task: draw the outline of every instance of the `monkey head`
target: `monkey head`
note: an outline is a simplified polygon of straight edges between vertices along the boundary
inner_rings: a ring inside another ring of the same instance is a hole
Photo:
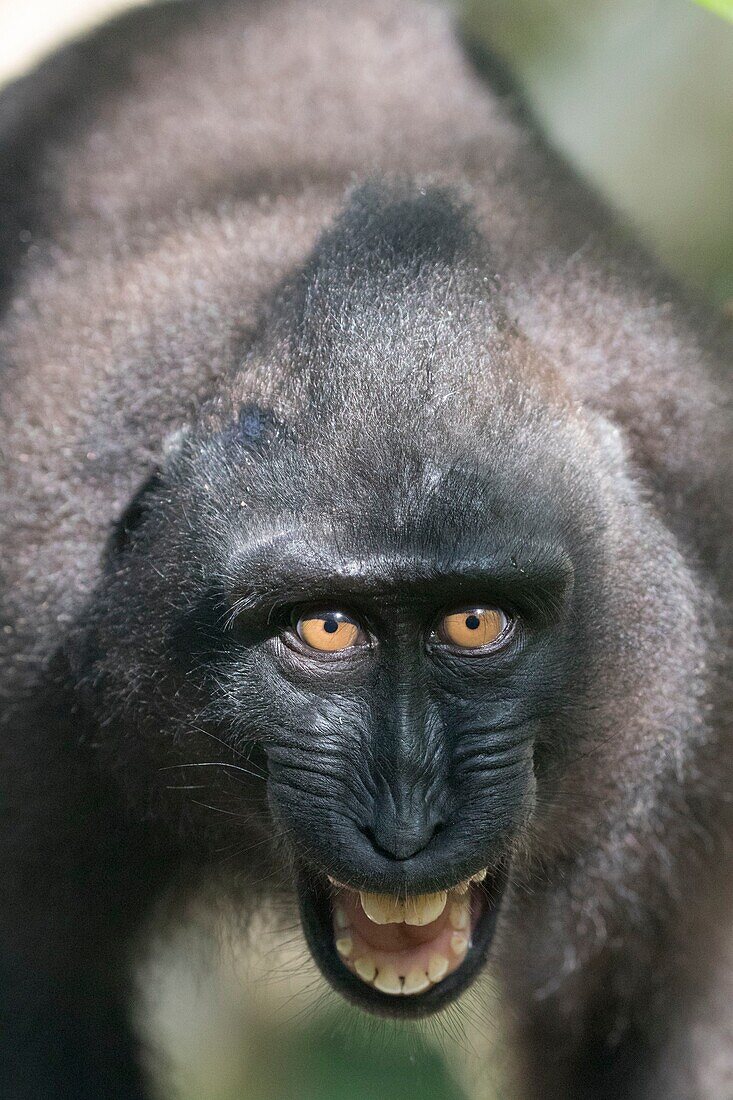
[[[76,666],[98,726],[99,753],[141,816],[162,821],[201,865],[253,882],[274,873],[297,891],[305,935],[323,974],[347,997],[375,1013],[424,1016],[456,998],[481,970],[498,926],[510,937],[521,922],[521,885],[536,868],[592,843],[627,792],[628,764],[604,772],[606,740],[636,737],[644,706],[637,687],[654,637],[654,661],[665,663],[659,612],[676,567],[651,512],[635,489],[614,431],[570,402],[550,371],[502,315],[490,267],[465,212],[439,192],[385,200],[361,194],[304,267],[276,296],[228,386],[181,436],[117,524],[86,620]],[[640,570],[655,568],[655,594],[642,596]]]

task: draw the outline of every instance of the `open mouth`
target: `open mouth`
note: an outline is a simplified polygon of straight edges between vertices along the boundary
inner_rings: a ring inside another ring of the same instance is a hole
[[[483,871],[442,891],[403,898],[357,890],[322,876],[300,876],[299,891],[303,924],[308,944],[322,972],[335,989],[364,1009],[383,1015],[415,1018],[436,1011],[457,998],[473,982],[484,962],[493,936],[506,880],[505,870]]]

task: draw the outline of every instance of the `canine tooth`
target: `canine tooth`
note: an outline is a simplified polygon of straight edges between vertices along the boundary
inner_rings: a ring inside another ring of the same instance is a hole
[[[487,875],[487,869],[482,869],[473,876],[472,877],[471,881],[479,883],[485,879]]]
[[[396,995],[402,993],[402,983],[394,967],[389,965],[380,969],[373,983],[375,987],[383,993]]]
[[[460,932],[455,932],[451,937],[451,948],[454,954],[461,957],[466,953],[468,946],[468,937],[464,934]]]
[[[447,891],[442,891],[435,893],[409,898],[404,907],[404,920],[408,925],[423,926],[433,922],[441,915],[445,908],[447,900]]]
[[[361,905],[366,915],[373,923],[381,925],[402,922],[404,918],[403,905],[400,900],[387,895],[370,893],[360,893]]]
[[[350,935],[338,938],[335,942],[336,950],[343,958],[348,958],[352,951],[353,947],[353,941]]]
[[[449,964],[449,960],[444,956],[437,954],[432,954],[429,960],[428,975],[431,982],[436,983],[442,980],[445,976],[448,970]]]
[[[421,993],[430,987],[431,983],[426,973],[416,968],[409,972],[404,980],[403,987],[403,994],[410,995]]]
[[[342,930],[348,927],[348,918],[343,908],[337,905],[334,910],[334,922],[337,929]]]
[[[449,913],[449,918],[451,925],[455,930],[460,931],[468,927],[470,919],[470,913],[469,906],[464,902],[450,904]]]
[[[452,892],[457,894],[462,895],[466,894],[469,888],[470,884],[470,880],[467,879],[459,883],[453,887]]]
[[[364,956],[354,962],[354,966],[357,974],[366,982],[371,983],[376,975],[376,966],[373,959],[369,956]]]

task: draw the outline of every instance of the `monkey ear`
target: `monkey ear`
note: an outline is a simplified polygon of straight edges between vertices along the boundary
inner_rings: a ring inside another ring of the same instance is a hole
[[[619,426],[613,423],[600,413],[596,413],[592,417],[590,422],[594,433],[599,444],[613,464],[619,468],[623,468],[628,460],[628,449],[627,442]]]
[[[154,501],[154,497],[159,493],[164,483],[166,466],[174,461],[183,451],[191,431],[186,427],[180,427],[165,437],[161,447],[162,454],[160,463],[153,469],[135,491],[132,497],[115,523],[108,539],[104,557],[107,562],[112,558],[124,552],[129,546],[135,532],[142,524]]]
[[[156,468],[140,485],[114,525],[106,547],[105,560],[123,553],[130,545],[134,533],[142,524],[150,508],[154,494],[162,488],[163,480],[160,468]]]
[[[163,439],[162,449],[163,455],[166,460],[173,458],[182,452],[185,444],[189,437],[190,431],[187,427],[181,427],[171,432]]]

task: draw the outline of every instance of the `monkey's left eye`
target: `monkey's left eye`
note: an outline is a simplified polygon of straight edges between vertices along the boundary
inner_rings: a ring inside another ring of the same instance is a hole
[[[504,611],[495,607],[477,607],[463,609],[444,616],[438,625],[436,632],[437,638],[442,642],[464,649],[474,650],[494,646],[506,639],[511,631],[512,621]]]
[[[322,652],[336,652],[368,644],[368,637],[360,625],[344,612],[337,610],[327,610],[320,612],[310,612],[301,616],[296,623],[296,634],[309,648]]]

